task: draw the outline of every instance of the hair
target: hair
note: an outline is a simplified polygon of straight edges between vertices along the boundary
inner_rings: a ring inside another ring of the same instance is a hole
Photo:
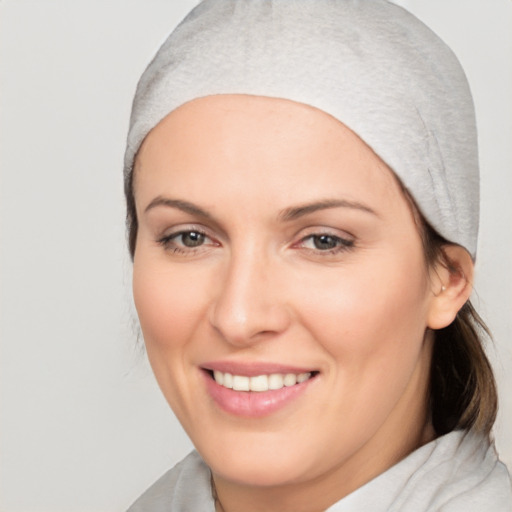
[[[127,240],[130,257],[133,260],[135,253],[138,230],[138,220],[136,210],[134,191],[134,185],[135,163],[130,170],[129,174],[125,176],[124,185],[124,189],[126,204],[126,220]],[[134,160],[136,163],[136,156]]]
[[[430,374],[430,383],[429,398],[432,424],[437,434],[442,435],[456,429],[475,430],[489,436],[497,415],[498,404],[496,384],[492,368],[484,349],[484,342],[491,337],[490,331],[469,300],[468,300],[459,311],[451,324],[435,332]],[[420,214],[420,231],[426,263],[431,267],[437,263],[443,264],[452,274],[464,273],[447,255],[444,248],[451,243],[440,236]]]
[[[435,331],[434,343],[431,363],[429,396],[431,420],[437,434],[442,435],[457,429],[475,430],[489,436],[497,415],[498,404],[496,384],[492,368],[484,349],[485,340],[491,338],[490,331],[472,305],[469,299],[459,311],[454,321],[446,327]],[[426,265],[431,268],[436,264],[442,264],[452,273],[462,273],[461,269],[448,257],[444,249],[450,242],[445,239],[430,225],[419,211],[411,195],[404,187],[398,177],[393,173],[410,204],[420,233]],[[134,166],[125,181],[127,241],[132,261],[135,254],[138,226],[134,193]]]

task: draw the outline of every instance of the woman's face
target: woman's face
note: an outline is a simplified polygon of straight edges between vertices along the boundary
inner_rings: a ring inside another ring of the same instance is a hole
[[[191,439],[216,476],[229,482],[264,486],[304,482],[342,474],[347,482],[368,480],[418,446],[428,421],[426,410],[431,338],[425,335],[434,294],[424,260],[420,237],[409,205],[390,170],[356,135],[325,113],[290,101],[246,96],[214,96],[189,102],[166,117],[147,137],[138,155],[135,179],[135,195],[139,227],[134,263],[134,295],[150,362],[163,393]]]

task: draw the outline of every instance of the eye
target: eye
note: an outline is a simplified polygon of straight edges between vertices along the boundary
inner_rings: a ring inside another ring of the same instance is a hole
[[[306,249],[323,252],[327,252],[331,254],[351,249],[354,245],[354,240],[347,239],[328,233],[314,233],[303,238],[300,243],[300,246]]]
[[[321,235],[313,235],[311,238],[313,244],[316,249],[323,250],[328,250],[333,249],[337,247],[341,239],[329,235],[323,234]]]
[[[163,246],[166,250],[170,250],[174,253],[190,253],[197,249],[199,249],[203,246],[209,246],[217,245],[214,241],[203,232],[197,229],[190,229],[186,230],[182,230],[164,236],[158,240],[158,243]]]
[[[206,234],[196,231],[190,231],[188,232],[183,232],[178,234],[173,237],[174,240],[178,240],[186,247],[192,248],[197,247],[204,244],[206,238]]]

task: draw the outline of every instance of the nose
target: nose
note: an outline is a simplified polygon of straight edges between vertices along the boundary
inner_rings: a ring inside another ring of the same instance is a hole
[[[213,327],[228,343],[238,346],[249,345],[263,339],[268,339],[282,333],[288,328],[291,318],[290,309],[284,298],[284,289],[280,285],[278,265],[271,263],[270,259],[253,251],[247,251],[243,254],[233,256],[227,265],[225,271],[218,276],[218,288],[210,308],[210,322]]]

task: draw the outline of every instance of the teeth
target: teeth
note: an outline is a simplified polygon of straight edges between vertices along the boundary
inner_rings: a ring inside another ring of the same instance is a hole
[[[284,378],[284,384],[287,388],[288,387],[295,385],[297,382],[297,378],[295,374],[286,374]]]
[[[284,376],[280,374],[271,374],[269,377],[269,389],[274,390],[281,389],[284,385]]]
[[[250,378],[245,376],[241,376],[235,375],[233,377],[233,389],[237,391],[249,391],[250,389]]]
[[[307,380],[311,377],[311,373],[307,372],[309,373],[302,373],[297,376],[297,383],[301,383],[306,381]]]
[[[222,385],[227,388],[232,389],[233,387],[233,377],[231,374],[227,373],[225,373],[223,379]]]
[[[214,373],[214,378],[217,383],[223,385],[224,383],[224,375],[222,372],[215,370]]]
[[[253,391],[267,391],[268,389],[268,376],[266,375],[259,375],[261,376],[251,377],[250,380],[250,390]]]
[[[299,384],[311,378],[311,372],[307,372],[299,374],[278,374],[262,375],[250,377],[225,373],[216,370],[212,373],[217,384],[236,391],[245,391],[262,392],[270,390],[277,390],[286,387],[294,386],[295,384]]]

